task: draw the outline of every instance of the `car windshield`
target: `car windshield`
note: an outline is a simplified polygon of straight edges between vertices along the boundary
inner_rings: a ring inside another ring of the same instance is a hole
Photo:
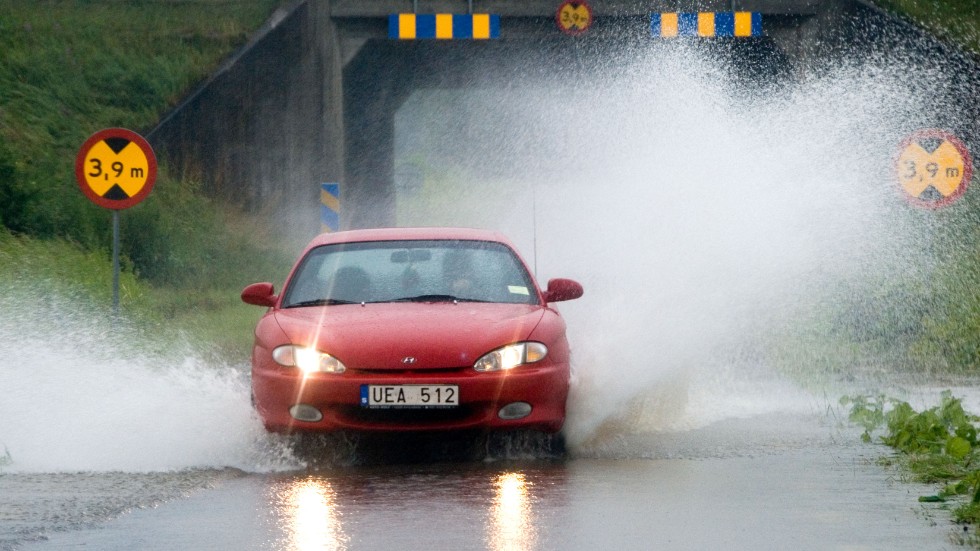
[[[535,304],[538,298],[525,267],[509,247],[495,242],[460,240],[419,240],[415,241],[385,241],[346,243],[320,246],[309,251],[288,284],[284,294],[283,307],[291,307],[380,302],[421,302],[458,301]]]

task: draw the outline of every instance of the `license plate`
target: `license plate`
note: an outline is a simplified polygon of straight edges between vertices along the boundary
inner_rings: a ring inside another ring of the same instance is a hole
[[[361,392],[360,403],[362,407],[375,408],[438,408],[455,407],[459,405],[459,392],[458,385],[360,385]]]

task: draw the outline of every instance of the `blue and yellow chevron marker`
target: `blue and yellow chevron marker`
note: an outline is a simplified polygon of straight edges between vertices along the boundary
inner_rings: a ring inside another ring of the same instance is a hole
[[[321,233],[328,233],[340,230],[340,185],[337,183],[323,183],[321,186],[321,205],[320,209]]]
[[[757,12],[702,12],[698,13],[651,13],[650,29],[653,36],[666,38],[681,37],[755,37],[762,36],[762,14]]]
[[[424,39],[494,39],[499,38],[500,25],[499,15],[487,14],[449,14],[445,13],[435,14],[396,13],[389,15],[389,38],[405,40]]]

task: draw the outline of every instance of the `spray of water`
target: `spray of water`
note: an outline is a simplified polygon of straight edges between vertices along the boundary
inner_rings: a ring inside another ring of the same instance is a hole
[[[232,466],[253,471],[289,467],[291,458],[275,441],[266,437],[250,406],[247,379],[241,366],[220,365],[195,353],[175,335],[162,339],[121,320],[113,322],[104,309],[94,307],[79,298],[39,292],[44,286],[14,284],[0,301],[0,356],[6,359],[0,374],[0,442],[9,454],[5,472],[127,471],[142,472]]]
[[[396,116],[396,159],[426,177],[398,189],[400,225],[473,225],[500,229],[512,237],[537,267],[538,278],[573,277],[585,284],[585,298],[561,305],[573,343],[575,379],[566,434],[574,450],[584,450],[612,434],[687,430],[729,418],[810,409],[814,399],[797,385],[773,374],[758,346],[817,307],[843,282],[869,283],[893,273],[908,278],[927,268],[913,214],[899,197],[890,170],[896,144],[918,123],[907,114],[927,112],[929,91],[912,88],[892,62],[837,68],[776,86],[734,86],[723,63],[700,49],[636,49],[573,84],[531,80],[495,90],[418,91]],[[0,451],[5,469],[38,472],[94,470],[146,471],[228,466],[264,470],[296,465],[275,440],[265,436],[249,405],[246,367],[217,364],[178,342],[162,342],[80,303],[19,286],[9,287],[0,301],[0,354],[7,359],[0,373]]]
[[[577,374],[567,432],[572,447],[581,450],[613,434],[694,428],[723,419],[779,411],[807,411],[816,405],[807,392],[772,374],[757,346],[826,301],[845,281],[867,287],[888,277],[913,277],[929,263],[922,253],[922,231],[896,191],[892,162],[897,144],[915,123],[906,115],[931,109],[929,92],[909,86],[902,69],[889,64],[843,67],[776,86],[739,85],[728,78],[725,66],[700,49],[636,50],[576,86],[525,86],[515,90],[489,90],[460,97],[444,90],[417,93],[400,112],[405,128],[438,127],[432,134],[405,134],[400,144],[404,158],[421,159],[467,190],[451,209],[420,194],[403,198],[401,224],[481,224],[508,232],[537,265],[539,280],[560,276],[580,279],[587,290],[584,299],[559,306],[568,318]],[[439,108],[449,101],[460,102],[463,120],[440,126]],[[422,149],[438,152],[426,158]]]

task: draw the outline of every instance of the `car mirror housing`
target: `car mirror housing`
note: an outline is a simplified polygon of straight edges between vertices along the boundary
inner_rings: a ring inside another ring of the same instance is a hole
[[[579,298],[584,294],[584,290],[581,284],[571,279],[556,278],[548,281],[548,286],[544,294],[545,301],[549,303],[571,300]]]
[[[242,291],[241,296],[242,301],[248,304],[267,307],[273,307],[278,297],[276,296],[273,284],[268,282],[255,283],[248,286]]]

